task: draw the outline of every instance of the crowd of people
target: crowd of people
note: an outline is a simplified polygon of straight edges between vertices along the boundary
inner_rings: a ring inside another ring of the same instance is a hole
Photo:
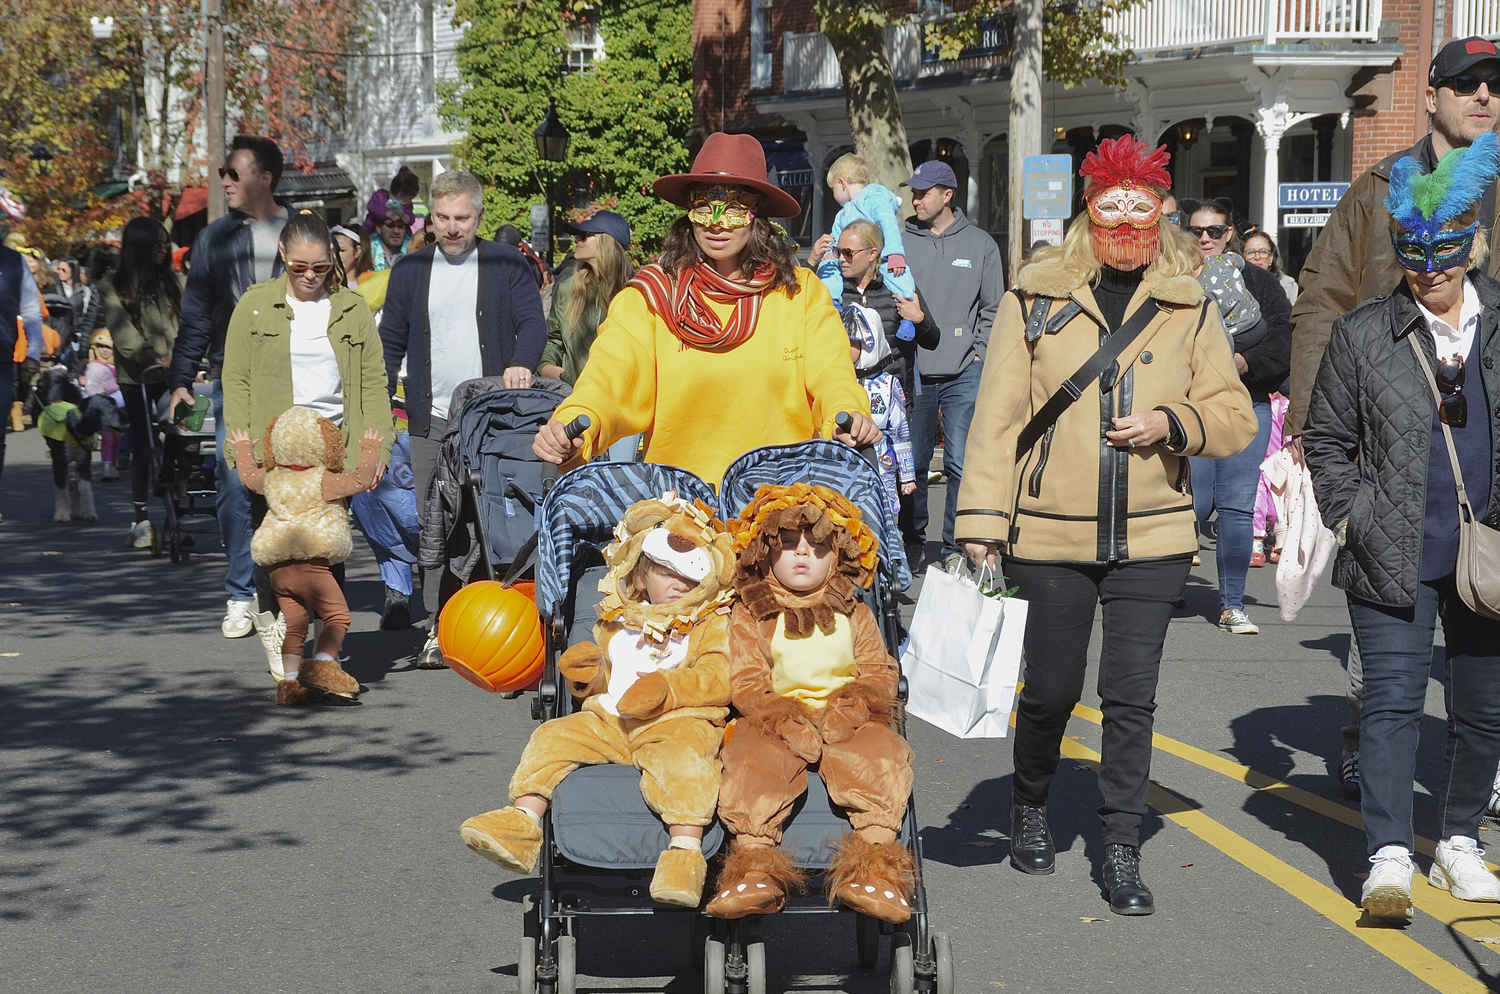
[[[216,517],[226,556],[224,638],[260,636],[282,705],[359,692],[337,661],[344,627],[342,532],[301,550],[266,539],[267,521],[351,506],[387,587],[381,627],[428,624],[418,667],[444,667],[435,620],[463,581],[419,526],[468,382],[512,389],[554,384],[564,396],[532,446],[538,458],[567,468],[593,458],[671,463],[713,482],[748,449],[821,437],[874,448],[912,562],[1001,570],[1031,604],[1016,721],[1010,862],[1028,874],[1054,871],[1046,804],[1067,720],[1082,691],[1092,623],[1103,607],[1103,881],[1118,914],[1151,914],[1155,900],[1138,871],[1162,644],[1205,534],[1214,538],[1220,629],[1241,636],[1259,632],[1244,607],[1247,572],[1282,555],[1261,462],[1284,448],[1310,469],[1323,522],[1338,538],[1332,582],[1347,593],[1351,623],[1349,707],[1339,779],[1362,806],[1372,866],[1361,903],[1379,918],[1410,916],[1414,752],[1437,623],[1443,622],[1449,714],[1443,829],[1431,880],[1467,900],[1500,901],[1476,838],[1500,764],[1500,620],[1462,560],[1476,530],[1500,524],[1500,394],[1496,220],[1500,57],[1458,41],[1437,53],[1426,93],[1433,133],[1362,175],[1334,212],[1297,280],[1283,272],[1275,242],[1225,201],[1180,199],[1171,188],[1168,153],[1129,136],[1103,141],[1081,165],[1082,210],[1059,245],[1035,245],[1015,274],[954,200],[959,180],[944,161],[921,162],[904,182],[915,215],[900,223],[901,201],[856,154],[836,159],[826,177],[841,210],[805,255],[773,220],[798,214],[798,202],[768,178],[763,149],[750,135],[710,134],[686,173],[660,177],[654,192],[682,211],[655,258],[638,268],[630,219],[604,209],[567,226],[574,248],[556,272],[507,224],[487,239],[482,185],[461,169],[437,175],[419,216],[417,177],[405,168],[368,200],[362,225],[334,225],[277,197],[283,156],[271,138],[237,135],[218,174],[230,207],[179,255],[160,220],[138,217],[86,260],[51,260],[13,235],[0,250],[0,400],[14,432],[41,425],[59,461],[57,520],[96,515],[81,498],[96,435],[106,481],[128,468],[134,512],[127,543],[151,546],[149,451],[157,408],[211,407],[217,432]],[[769,584],[765,612],[743,622],[777,672],[779,612],[811,610],[798,591],[822,591],[829,530],[808,515],[777,528],[739,580]],[[773,819],[730,805],[737,841],[727,875],[767,891],[751,903],[723,893],[713,903],[727,917],[772,910],[792,881]],[[553,780],[518,771],[512,806],[470,820],[465,840],[504,866],[527,869]],[[863,796],[865,865],[898,891],[910,880],[890,839],[895,807]],[[706,582],[701,569],[645,550],[636,598],[665,607]],[[803,710],[734,693],[742,714],[770,713],[735,748],[781,755]],[[696,905],[704,884],[701,855],[666,859],[658,892]],[[672,809],[674,846],[694,852],[707,814],[699,802]],[[605,698],[593,734],[619,736],[624,688],[581,682]],[[354,476],[292,501],[288,472],[315,467]],[[744,756],[724,750],[726,791],[756,793]],[[928,485],[946,478],[944,509],[930,546]],[[301,658],[312,614],[324,622],[311,661]],[[910,764],[885,743],[882,761],[898,772]],[[817,711],[835,684],[801,699]]]

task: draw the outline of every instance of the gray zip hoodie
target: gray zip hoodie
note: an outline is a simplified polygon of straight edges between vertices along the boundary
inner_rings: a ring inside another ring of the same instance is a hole
[[[973,358],[983,359],[987,340],[1006,288],[1000,249],[988,233],[971,225],[962,210],[954,208],[955,221],[939,236],[913,219],[906,220],[904,240],[909,268],[943,335],[935,349],[920,348],[917,367],[924,378],[945,378],[959,375]]]

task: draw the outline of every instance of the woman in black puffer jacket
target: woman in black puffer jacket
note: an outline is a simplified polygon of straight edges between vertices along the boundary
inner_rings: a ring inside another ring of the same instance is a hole
[[[1493,527],[1500,524],[1500,283],[1472,269],[1486,254],[1485,237],[1477,224],[1479,197],[1500,172],[1500,143],[1488,132],[1428,178],[1413,158],[1402,159],[1392,170],[1388,207],[1404,282],[1391,293],[1368,300],[1337,319],[1314,388],[1303,444],[1322,518],[1340,541],[1332,581],[1346,592],[1352,627],[1364,661],[1364,693],[1361,721],[1361,806],[1372,867],[1360,903],[1374,917],[1405,919],[1411,916],[1413,778],[1437,621],[1443,619],[1448,735],[1440,807],[1444,824],[1429,882],[1465,900],[1500,901],[1500,883],[1486,867],[1476,836],[1500,758],[1500,622],[1477,615],[1457,594],[1455,576],[1460,524],[1447,436],[1449,432],[1474,514]],[[1424,204],[1444,195],[1432,213],[1420,211],[1411,190],[1424,186]],[[1436,404],[1423,362],[1436,373],[1443,404]]]

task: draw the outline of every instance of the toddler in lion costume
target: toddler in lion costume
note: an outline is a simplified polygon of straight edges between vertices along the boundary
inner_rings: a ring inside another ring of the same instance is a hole
[[[541,823],[557,784],[582,765],[613,763],[638,767],[644,800],[668,827],[672,843],[658,858],[649,893],[658,903],[697,907],[707,874],[701,839],[716,810],[721,771],[718,755],[729,704],[729,605],[733,596],[734,558],[729,538],[704,504],[688,504],[670,491],[661,498],[635,503],[625,514],[605,555],[609,569],[599,588],[604,595],[592,641],[571,646],[559,660],[558,667],[581,706],[577,712],[545,722],[531,737],[510,783],[511,805],[466,820],[460,834],[472,850],[512,872],[531,873],[536,869],[543,838]]]

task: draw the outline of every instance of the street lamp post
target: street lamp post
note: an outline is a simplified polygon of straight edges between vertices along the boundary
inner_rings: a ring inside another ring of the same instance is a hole
[[[552,163],[563,163],[566,159],[570,134],[557,115],[554,101],[549,101],[549,107],[542,123],[533,133],[539,160]],[[547,194],[548,206],[548,233],[547,260],[549,265],[554,264],[556,240],[556,170],[550,171]]]

